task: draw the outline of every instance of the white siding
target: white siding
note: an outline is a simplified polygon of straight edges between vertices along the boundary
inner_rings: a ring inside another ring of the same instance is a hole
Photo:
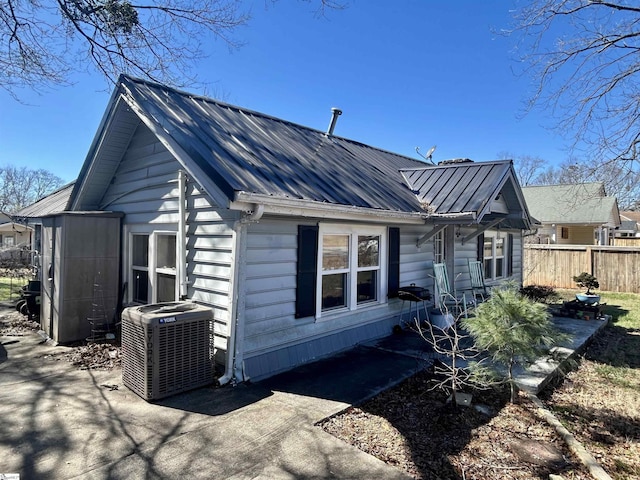
[[[393,299],[387,304],[356,312],[338,318],[316,322],[313,318],[295,319],[297,243],[297,229],[299,222],[289,220],[264,218],[258,223],[251,224],[248,229],[246,282],[243,290],[246,296],[244,349],[245,363],[249,377],[261,378],[295,366],[351,347],[360,342],[391,334],[393,325],[397,324],[401,301]],[[416,246],[416,240],[422,232],[419,227],[401,228],[400,267],[400,285],[411,283],[428,286],[431,282],[429,275],[433,248],[425,244],[420,250]]]
[[[181,165],[142,123],[138,128],[101,202],[101,209],[125,212],[123,224],[127,229],[148,226],[153,229],[177,231],[179,202],[178,175]],[[187,197],[187,260],[188,298],[211,307],[214,311],[214,343],[217,349],[226,351],[229,328],[230,296],[233,255],[233,226],[237,213],[213,208],[207,196],[201,194],[192,180],[188,178]]]

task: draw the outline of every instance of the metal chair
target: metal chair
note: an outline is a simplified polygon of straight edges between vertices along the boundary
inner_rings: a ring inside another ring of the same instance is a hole
[[[482,261],[468,261],[469,268],[471,289],[474,300],[481,299],[481,301],[485,301],[489,297],[490,293],[485,283],[484,269]]]
[[[456,291],[451,288],[447,271],[446,264],[442,263],[434,263],[433,267],[436,291],[436,299],[438,306],[441,310],[449,310],[454,309],[456,313],[464,313],[465,319],[468,315],[467,307],[469,306],[466,295],[464,292],[460,298]],[[475,302],[471,301],[471,305],[475,305]]]

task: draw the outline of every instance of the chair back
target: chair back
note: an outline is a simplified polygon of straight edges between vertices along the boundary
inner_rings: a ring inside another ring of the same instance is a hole
[[[442,263],[434,263],[433,268],[435,279],[437,293],[440,298],[443,298],[447,296],[451,297],[455,296],[451,290],[449,279],[447,271],[446,264]]]
[[[483,263],[480,261],[468,261],[470,277],[471,287],[473,291],[479,290],[483,298],[487,293],[487,288],[485,284],[484,278],[484,272]]]

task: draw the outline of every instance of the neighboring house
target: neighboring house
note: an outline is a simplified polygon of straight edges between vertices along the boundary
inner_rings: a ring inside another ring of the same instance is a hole
[[[11,216],[3,212],[0,212],[0,263],[4,266],[21,266],[30,261],[29,251],[31,246],[33,232],[32,228],[13,222]]]
[[[603,184],[598,182],[592,183],[534,186],[522,187],[523,192],[530,214],[542,224],[535,234],[527,237],[527,241],[532,243],[559,244],[608,245],[615,229],[620,225],[620,217],[616,197],[606,196]]]
[[[70,196],[73,189],[74,182],[71,182],[19,211],[12,216],[13,221],[26,226],[33,230],[32,249],[36,252],[41,252],[41,239],[42,217],[64,211],[69,201]]]
[[[185,300],[195,301],[213,308],[216,358],[227,367],[221,382],[263,378],[353,346],[358,343],[390,334],[398,319],[401,302],[396,298],[399,287],[413,283],[433,289],[432,261],[445,262],[456,288],[469,286],[468,260],[481,258],[487,266],[487,282],[522,281],[522,232],[531,228],[531,221],[511,161],[451,163],[436,166],[333,135],[337,112],[327,132],[304,127],[277,118],[122,75],[119,80],[71,195],[68,211],[110,211],[122,213],[122,285],[126,305]]]
[[[620,238],[640,238],[640,212],[636,211],[624,211],[620,213],[620,218],[621,222],[619,227],[615,232],[615,237]]]
[[[4,249],[11,248],[16,248],[29,249],[31,245],[33,228],[11,221],[0,224],[0,248]]]

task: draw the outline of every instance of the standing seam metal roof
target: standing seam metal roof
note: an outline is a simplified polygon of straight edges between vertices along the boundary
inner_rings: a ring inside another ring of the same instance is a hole
[[[42,217],[50,214],[62,212],[66,209],[75,182],[71,182],[50,194],[40,199],[34,203],[22,209],[12,216],[15,218],[31,218]]]
[[[421,211],[418,200],[404,183],[399,169],[427,166],[423,162],[375,148],[359,143],[262,114],[221,103],[207,98],[193,96],[167,88],[123,77],[123,85],[140,108],[151,115],[218,183],[223,182],[223,190],[252,193],[362,207],[401,211]]]
[[[105,178],[94,178],[92,163],[102,161],[101,149],[108,148],[111,130],[116,128],[111,121],[120,118],[117,111],[131,111],[153,123],[152,129],[186,155],[183,161],[193,162],[232,202],[241,193],[271,196],[275,199],[291,199],[406,213],[431,213],[435,205],[435,213],[473,212],[477,217],[503,184],[500,175],[507,175],[514,170],[510,161],[433,166],[421,161],[370,146],[263,114],[176,90],[159,84],[121,76],[96,138],[83,167],[74,194],[74,205],[93,205],[106,191]],[[526,215],[526,208],[519,198],[511,197],[514,208]],[[129,107],[113,108],[119,104],[122,98]],[[433,208],[425,210],[425,202]],[[135,128],[130,121],[128,129]]]

